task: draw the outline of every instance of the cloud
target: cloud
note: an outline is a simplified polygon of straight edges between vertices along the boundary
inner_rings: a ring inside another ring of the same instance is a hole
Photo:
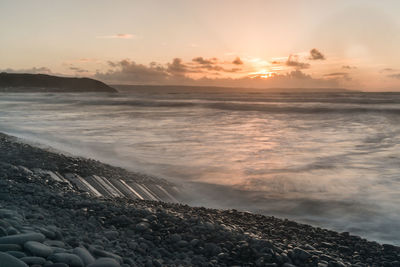
[[[183,75],[189,71],[188,67],[183,63],[182,59],[178,58],[174,58],[172,63],[168,63],[167,71],[172,74],[175,75]]]
[[[328,77],[339,76],[344,76],[349,74],[345,72],[335,72],[333,73],[326,74],[323,76],[330,76]]]
[[[235,63],[227,62],[218,62],[218,58],[212,57],[214,58],[206,59],[202,57],[196,57],[191,60],[193,61],[189,63],[185,66],[187,72],[198,73],[205,73],[210,71],[214,71],[214,73],[209,73],[215,75],[220,75],[220,72],[225,72],[232,73],[237,72],[241,70],[241,68],[225,68],[219,65],[222,64],[235,64]],[[235,61],[240,60],[239,58],[236,58]],[[240,61],[242,65],[244,63]],[[238,62],[236,62],[236,66],[237,64],[238,66]]]
[[[343,64],[342,69],[350,69],[348,70],[353,69],[357,69],[357,67],[356,66],[344,65]]]
[[[326,59],[324,55],[319,51],[315,48],[314,47],[311,51],[310,49],[310,55],[309,59],[312,60],[324,60]]]
[[[232,60],[232,64],[238,65],[242,65],[243,63],[243,62],[239,57],[235,57],[237,58],[233,61]]]
[[[323,87],[337,87],[340,80],[336,77],[331,77],[324,79],[316,79],[298,69],[292,71],[284,74],[276,74],[267,79],[247,74],[235,78],[227,76],[221,76],[222,73],[235,73],[242,70],[239,68],[227,68],[214,64],[206,64],[213,60],[198,57],[188,63],[179,58],[174,58],[171,62],[164,64],[153,62],[147,65],[139,64],[133,61],[128,60],[124,60],[113,62],[108,62],[110,69],[104,72],[97,72],[93,77],[99,79],[105,82],[117,84],[146,84],[169,85],[187,85],[210,86],[243,87],[265,88],[272,87],[306,87],[310,88]]]
[[[381,73],[386,72],[392,72],[396,71],[396,69],[390,68],[385,68],[380,71]]]
[[[5,69],[0,69],[0,72],[15,73],[22,73],[39,74],[53,74],[51,70],[49,68],[45,67],[32,67],[34,68],[24,69],[17,69],[19,70],[9,68]]]
[[[295,67],[297,69],[306,69],[310,67],[310,64],[304,62],[300,62],[299,59],[300,58],[296,55],[290,55],[288,58],[288,59],[285,64],[290,67]]]
[[[168,79],[169,74],[167,72],[166,68],[156,63],[151,63],[147,66],[142,64],[137,64],[136,62],[128,60],[122,60],[117,62],[113,62],[109,61],[108,64],[112,68],[105,72],[98,72],[93,76],[98,79],[113,83],[119,83],[154,84],[152,83],[160,84],[165,83]]]
[[[339,87],[340,83],[338,79],[317,79],[297,69],[292,71],[285,74],[276,74],[271,77],[266,79],[261,77],[262,76],[252,78],[248,76],[240,78],[235,79],[229,78],[219,78],[213,79],[203,78],[195,82],[202,85],[217,86],[221,86],[242,87],[247,88],[251,87],[256,88],[332,88]]]
[[[104,39],[132,39],[137,38],[137,36],[133,34],[121,33],[117,34],[111,35],[98,36],[95,38]]]
[[[205,59],[202,57],[195,57],[197,58],[193,58],[192,61],[202,65],[206,65],[213,64],[217,61],[217,58]]]
[[[351,80],[351,76],[350,78],[349,73],[343,72],[335,72],[333,73],[325,74],[324,77],[332,78],[336,78],[337,80],[337,78],[342,79],[346,81],[350,81]]]
[[[88,73],[89,71],[85,69],[73,66],[69,67],[69,69],[77,73]]]
[[[400,79],[400,73],[395,73],[397,74],[392,74],[386,76],[388,77],[396,79]]]

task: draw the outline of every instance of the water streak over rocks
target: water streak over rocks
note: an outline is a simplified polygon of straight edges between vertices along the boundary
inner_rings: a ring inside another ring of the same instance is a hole
[[[65,186],[66,184],[49,181],[29,171],[33,163],[29,160],[31,156],[20,153],[17,160],[11,152],[1,157],[0,172],[0,226],[3,230],[0,237],[0,266],[45,266],[49,267],[88,266],[92,267],[137,266],[265,266],[273,267],[312,266],[328,267],[345,266],[400,266],[400,248],[392,245],[382,245],[345,233],[339,233],[286,220],[233,210],[220,210],[192,207],[185,205],[143,200],[123,199],[99,199]],[[13,139],[6,136],[0,136],[0,147],[5,148],[16,145]],[[51,169],[51,152],[45,152],[48,158],[42,164],[42,169]],[[74,160],[64,155],[66,168]],[[59,155],[53,157],[58,161],[62,160]],[[35,148],[36,155],[41,153]]]

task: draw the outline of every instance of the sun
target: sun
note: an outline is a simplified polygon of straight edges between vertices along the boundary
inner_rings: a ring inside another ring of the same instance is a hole
[[[276,75],[278,73],[264,69],[261,70],[256,72],[249,73],[249,77],[252,78],[263,78],[267,79],[272,77]]]

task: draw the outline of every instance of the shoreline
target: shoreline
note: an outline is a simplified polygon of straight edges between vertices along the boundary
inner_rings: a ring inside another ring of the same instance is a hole
[[[38,242],[46,248],[50,255],[38,254],[24,244],[18,244],[21,253],[0,252],[0,259],[4,259],[4,253],[15,258],[23,253],[28,260],[40,262],[39,266],[51,266],[48,261],[64,263],[69,259],[75,258],[76,262],[68,266],[267,266],[398,266],[400,262],[400,248],[392,245],[383,245],[346,233],[341,233],[274,217],[231,210],[219,210],[151,200],[145,200],[123,197],[95,197],[89,193],[63,181],[56,181],[47,175],[32,171],[38,168],[59,173],[63,176],[68,172],[73,172],[83,177],[94,175],[101,175],[110,179],[127,178],[147,183],[159,183],[165,186],[172,186],[169,182],[153,177],[131,172],[93,160],[68,156],[47,151],[21,142],[16,138],[0,133],[0,175],[0,245],[4,238],[34,232],[43,235]],[[110,265],[92,265],[84,263],[82,257],[92,262],[100,258],[109,258]],[[81,259],[81,264],[74,255]]]

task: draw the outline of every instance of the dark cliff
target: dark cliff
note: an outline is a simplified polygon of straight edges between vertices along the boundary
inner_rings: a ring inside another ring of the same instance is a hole
[[[42,74],[27,74],[5,73],[0,73],[0,92],[111,92],[117,92],[117,90],[100,81],[88,78],[78,78],[60,77]]]

